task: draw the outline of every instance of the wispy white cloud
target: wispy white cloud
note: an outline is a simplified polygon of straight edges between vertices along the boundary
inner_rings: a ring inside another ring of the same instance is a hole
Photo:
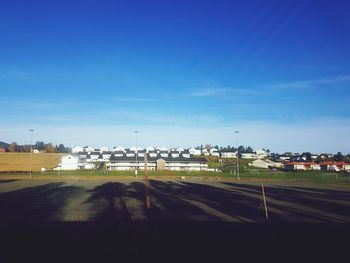
[[[117,97],[119,98],[115,98],[111,99],[114,101],[125,102],[149,102],[156,101],[156,99],[155,98],[143,97]]]
[[[79,106],[85,106],[83,107],[90,106],[102,106],[106,105],[106,102],[85,101],[77,99],[67,99],[60,101],[55,102],[51,101],[30,100],[18,99],[7,99],[2,102],[2,105],[7,107],[11,107],[15,106],[15,109],[24,109],[28,110],[45,109],[49,110],[50,109],[57,109],[61,108],[70,109],[68,108],[74,109]]]
[[[191,95],[192,96],[200,97],[213,96],[220,95],[229,91],[228,89],[224,88],[208,88],[206,89],[198,89],[192,92]]]
[[[322,78],[310,80],[300,81],[296,81],[287,83],[283,83],[270,85],[268,87],[272,88],[289,89],[301,89],[316,88],[327,87],[331,86],[349,84],[350,82],[350,75],[339,75],[341,76],[337,76],[328,78]]]
[[[20,67],[13,67],[5,66],[7,67],[1,66],[0,69],[0,78],[12,79],[16,79],[20,80],[29,81],[37,80],[40,78],[40,74],[39,74],[36,72],[29,70],[24,69]]]
[[[258,92],[256,91],[251,90],[247,89],[229,88],[205,88],[203,89],[199,89],[192,91],[191,96],[198,97],[202,97],[217,96],[225,94],[230,94],[230,95],[234,94],[247,95],[251,95],[258,94]]]

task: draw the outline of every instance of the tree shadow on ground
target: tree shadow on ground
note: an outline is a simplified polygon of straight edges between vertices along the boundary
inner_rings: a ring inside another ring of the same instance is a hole
[[[32,223],[36,223],[46,221],[58,221],[62,220],[60,210],[62,208],[66,205],[68,199],[82,190],[78,187],[65,185],[64,183],[50,183],[40,186],[30,187],[23,189],[4,193],[0,193],[0,206],[1,212],[0,223],[13,223],[17,222]]]
[[[150,182],[151,186],[152,206],[151,214],[153,219],[165,221],[169,220],[184,221],[224,221],[247,222],[253,221],[258,222],[264,221],[264,215],[260,208],[261,202],[258,196],[245,196],[241,193],[209,185],[196,183],[184,182],[180,183],[176,182],[166,182],[151,180]]]
[[[311,220],[319,222],[350,222],[350,192],[338,190],[305,187],[285,186],[273,185],[271,186],[265,185],[265,190],[268,206],[270,209],[270,221],[280,221],[284,222],[293,221],[298,222]],[[239,189],[246,192],[262,194],[261,186],[257,185],[240,184],[232,183],[224,183],[224,184],[232,187],[232,189]]]
[[[144,199],[145,191],[144,184],[136,182],[127,185],[123,183],[115,182],[108,182],[104,184],[99,186],[98,186],[88,192],[92,195],[85,201],[85,204],[90,204],[92,210],[97,211],[95,215],[88,220],[93,221],[99,221],[109,223],[124,222],[128,222],[133,221],[130,214],[125,200],[129,198],[139,200],[141,203]]]
[[[262,201],[257,197],[244,196],[234,191],[227,190],[217,187],[195,183],[182,183],[170,181],[166,182],[154,180],[150,180],[151,206],[150,210],[145,209],[146,191],[143,183],[136,182],[129,184],[125,184],[117,182],[109,182],[88,191],[91,195],[84,203],[90,205],[91,209],[97,213],[88,220],[88,221],[113,223],[120,222],[130,222],[135,220],[132,215],[135,210],[143,214],[143,220],[147,219],[151,222],[186,222],[205,221],[220,222],[224,221],[247,222],[261,222],[265,220],[263,212],[260,206]]]

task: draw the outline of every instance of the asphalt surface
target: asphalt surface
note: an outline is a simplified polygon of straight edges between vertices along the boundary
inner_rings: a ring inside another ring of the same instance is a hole
[[[146,210],[145,201],[146,195],[144,182],[140,180],[55,180],[28,179],[24,180],[0,180],[0,262],[16,262],[24,256],[31,261],[82,261],[91,260],[95,262],[114,261],[150,261],[171,262],[204,260],[219,262],[226,260],[261,261],[340,261],[347,255],[350,233],[350,192],[347,187],[320,185],[315,185],[308,183],[264,183],[269,219],[265,217],[261,186],[258,182],[254,183],[173,181],[150,180],[151,208]]]
[[[264,207],[261,184],[248,183],[216,182],[170,181],[150,180],[151,208],[147,210],[145,204],[146,192],[144,182],[140,180],[105,181],[101,180],[52,180],[29,179],[25,180],[0,180],[0,209],[1,215],[0,222],[71,222],[104,222],[108,223],[149,221],[166,222],[234,222],[250,223],[267,221]],[[264,183],[269,222],[330,223],[350,223],[350,192],[345,188],[327,188],[305,183]]]

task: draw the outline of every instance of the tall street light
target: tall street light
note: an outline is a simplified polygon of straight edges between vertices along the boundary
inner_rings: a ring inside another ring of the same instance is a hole
[[[135,153],[136,157],[135,170],[135,175],[137,178],[138,163],[138,135],[139,131],[134,131],[136,138],[136,149]]]
[[[236,150],[237,148],[236,157],[236,167],[237,175],[237,179],[240,180],[239,173],[239,167],[238,158],[239,154],[238,147],[238,135],[239,131],[235,131],[236,143]]]
[[[29,130],[29,131],[31,135],[30,148],[30,166],[29,177],[32,177],[32,159],[33,151],[32,146],[33,134],[34,130],[32,129]]]

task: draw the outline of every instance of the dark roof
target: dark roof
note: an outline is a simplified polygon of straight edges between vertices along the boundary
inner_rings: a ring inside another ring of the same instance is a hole
[[[77,155],[87,155],[88,153],[84,151],[82,152],[78,152]]]
[[[207,163],[207,159],[203,158],[193,157],[193,156],[189,158],[180,157],[176,158],[164,157],[165,158],[159,156],[155,157],[149,157],[147,158],[148,162],[154,162],[160,159],[162,159],[166,161],[167,162],[202,162]],[[122,156],[122,157],[112,156],[110,159],[110,161],[120,162],[124,161],[133,162],[137,161],[132,157]],[[144,160],[142,159],[138,159],[138,162],[142,162]]]
[[[100,152],[91,152],[90,155],[100,155]]]

